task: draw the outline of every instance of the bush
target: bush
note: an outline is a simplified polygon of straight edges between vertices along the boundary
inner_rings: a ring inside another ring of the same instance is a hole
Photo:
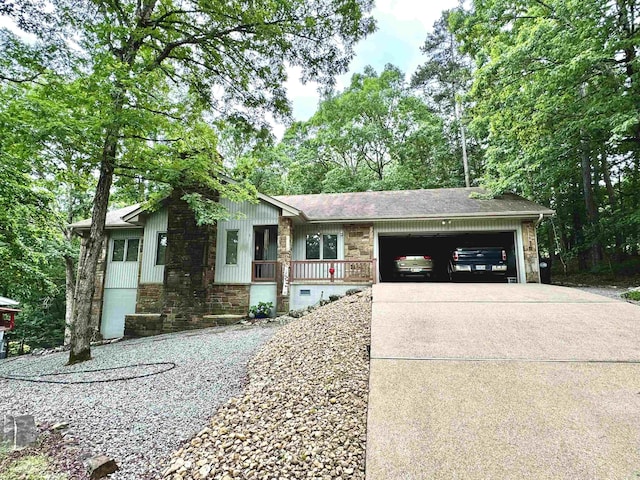
[[[356,288],[350,288],[352,289],[348,289],[345,293],[350,296],[361,292],[363,290]]]
[[[273,308],[273,302],[259,302],[257,305],[251,306],[249,310],[249,314],[254,316],[256,318],[265,318],[270,316]]]

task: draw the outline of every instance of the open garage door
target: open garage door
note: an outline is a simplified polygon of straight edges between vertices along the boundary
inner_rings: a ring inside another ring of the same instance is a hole
[[[459,247],[502,247],[507,253],[507,260],[508,268],[506,276],[475,275],[467,280],[482,282],[498,281],[505,282],[506,278],[513,277],[517,278],[517,257],[515,245],[515,232],[488,232],[480,233],[414,234],[402,235],[398,234],[388,235],[380,234],[378,238],[380,279],[384,282],[393,281],[449,281],[447,269],[453,250]],[[418,272],[405,274],[399,274],[396,265],[396,260],[408,256],[425,256],[431,258],[433,273],[428,277]]]

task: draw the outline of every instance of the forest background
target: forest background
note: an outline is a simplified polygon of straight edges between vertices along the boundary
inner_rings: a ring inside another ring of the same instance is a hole
[[[109,208],[152,200],[218,171],[238,179],[242,188],[228,195],[248,199],[257,190],[270,195],[353,191],[482,186],[495,195],[509,190],[556,210],[556,217],[543,223],[538,232],[542,254],[551,257],[556,274],[587,273],[608,279],[640,275],[640,4],[634,0],[476,0],[444,12],[420,46],[424,61],[415,71],[404,72],[392,64],[379,71],[369,67],[354,75],[344,90],[331,85],[331,65],[345,67],[345,60],[331,45],[315,53],[313,43],[292,54],[286,39],[273,26],[261,33],[263,43],[234,42],[234,58],[252,58],[256,48],[268,58],[282,55],[281,63],[264,62],[238,74],[233,60],[227,65],[209,51],[201,60],[227,68],[234,82],[219,86],[211,72],[183,52],[174,50],[178,67],[148,68],[121,76],[121,66],[101,50],[91,52],[46,38],[49,24],[81,26],[79,19],[35,17],[27,2],[0,5],[0,14],[11,16],[23,30],[39,36],[41,43],[29,43],[5,28],[0,37],[0,295],[20,300],[22,310],[14,337],[34,348],[60,345],[76,280],[79,245],[67,225],[90,215],[100,176],[95,145],[105,151],[104,132],[117,125]],[[316,112],[306,121],[290,122],[282,138],[276,138],[266,112],[275,112],[286,121],[291,109],[283,88],[286,61],[304,63],[310,78],[322,77],[323,93]],[[360,1],[339,15],[352,21],[342,34],[354,43],[374,29],[363,14],[372,2]],[[94,23],[92,35],[111,40],[119,31]],[[320,36],[336,27],[309,23],[303,27]],[[113,81],[128,93],[118,108]],[[328,2],[317,1],[318,8],[331,8]],[[160,39],[170,46],[176,39]]]

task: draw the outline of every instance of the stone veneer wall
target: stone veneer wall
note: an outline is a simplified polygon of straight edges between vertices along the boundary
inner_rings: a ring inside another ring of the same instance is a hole
[[[278,221],[277,263],[276,268],[276,312],[281,313],[287,313],[290,309],[290,278],[291,272],[289,271],[292,259],[293,237],[293,219],[290,217],[279,216]],[[283,295],[283,290],[286,283],[287,287],[287,294]]]
[[[163,284],[152,284],[138,284],[137,292],[136,313],[148,313],[150,314],[162,312],[164,303],[164,288]]]
[[[177,331],[200,327],[203,315],[209,313],[207,302],[207,279],[212,278],[215,265],[209,263],[210,255],[210,244],[215,244],[216,226],[197,226],[194,213],[180,197],[180,193],[174,192],[168,202],[167,254],[164,277],[163,329],[167,332]]]
[[[345,260],[369,260],[373,259],[374,249],[374,233],[372,224],[346,224],[344,227],[344,254]]]
[[[537,240],[536,229],[534,222],[530,221],[522,222],[522,233],[524,254],[525,274],[527,283],[540,283],[539,260]]]
[[[209,286],[209,312],[214,315],[228,314],[241,315],[247,315],[250,305],[250,285],[230,284],[213,284]]]

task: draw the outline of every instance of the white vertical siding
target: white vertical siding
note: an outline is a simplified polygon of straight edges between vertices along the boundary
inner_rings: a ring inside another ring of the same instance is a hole
[[[424,234],[439,233],[450,233],[483,232],[481,231],[495,232],[516,231],[520,226],[520,221],[511,219],[501,219],[463,219],[441,220],[415,221],[407,220],[403,221],[383,222],[378,222],[374,223],[374,229],[377,234],[385,234],[420,233]]]
[[[157,250],[157,241],[158,233],[167,231],[168,215],[168,211],[166,207],[161,209],[149,215],[145,224],[143,244],[142,261],[140,277],[140,283],[163,283],[164,273],[164,265],[155,265]]]
[[[113,241],[119,239],[140,238],[142,233],[141,229],[127,229],[125,230],[111,230],[108,241],[107,260],[104,288],[137,288],[140,252],[138,254],[138,261],[120,261],[112,262],[113,248]]]
[[[292,260],[306,260],[306,235],[313,234],[334,234],[338,235],[338,260],[344,260],[344,233],[341,224],[317,224],[313,225],[294,225],[294,240],[292,252]]]
[[[217,237],[215,283],[235,283],[246,284],[251,283],[251,263],[254,257],[254,246],[253,227],[261,225],[278,225],[279,209],[264,202],[253,204],[248,202],[236,203],[222,198],[220,202],[228,209],[232,216],[240,215],[240,218],[217,222]],[[226,265],[226,234],[227,230],[238,230],[238,265]]]

